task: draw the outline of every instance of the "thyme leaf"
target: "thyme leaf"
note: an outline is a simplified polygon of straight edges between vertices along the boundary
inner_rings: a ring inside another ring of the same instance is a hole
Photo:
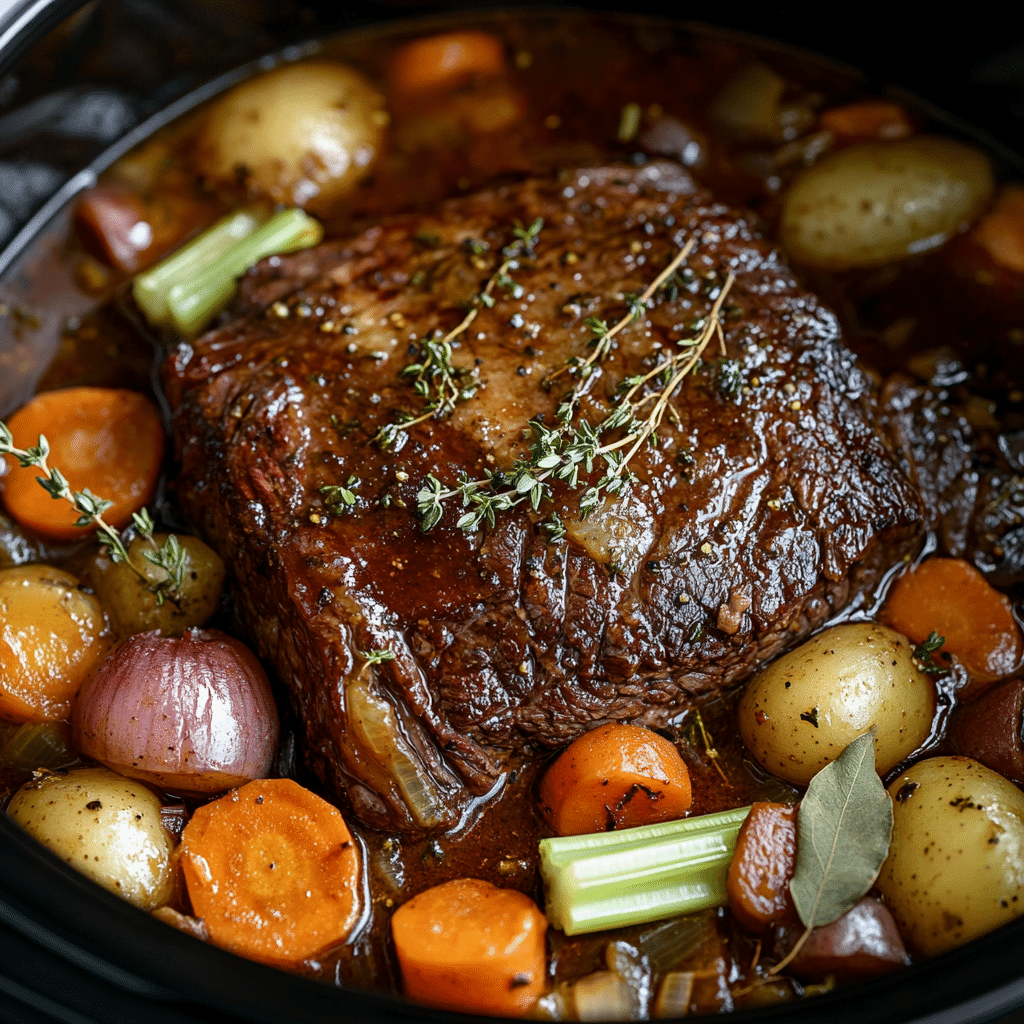
[[[657,445],[657,431],[670,407],[672,397],[689,374],[701,365],[701,355],[715,336],[721,338],[720,311],[735,279],[731,272],[720,288],[709,314],[701,320],[698,335],[681,340],[652,370],[627,378],[613,400],[613,407],[604,419],[596,423],[578,415],[580,401],[588,385],[583,371],[595,364],[602,349],[607,353],[611,338],[631,320],[631,313],[610,327],[599,317],[585,321],[594,336],[595,347],[588,358],[573,367],[581,379],[556,409],[557,425],[549,427],[537,417],[529,422],[534,436],[529,454],[503,473],[488,472],[483,479],[472,481],[463,476],[454,487],[447,487],[431,474],[416,498],[423,531],[433,529],[441,519],[445,502],[459,500],[464,511],[455,525],[464,532],[474,532],[484,524],[494,526],[497,513],[527,503],[536,512],[552,497],[552,481],[561,481],[574,491],[581,487],[581,474],[591,477],[597,467],[602,472],[597,481],[585,484],[578,498],[579,515],[584,520],[608,497],[621,497],[634,480],[628,464],[643,447]],[[645,307],[664,282],[673,275],[695,243],[692,237],[651,285],[631,305]],[[654,390],[641,395],[653,383]]]
[[[154,582],[131,560],[119,532],[102,518],[112,506],[112,502],[94,494],[89,488],[73,492],[67,478],[55,467],[49,466],[50,445],[45,435],[39,435],[37,444],[26,449],[15,447],[12,433],[4,422],[0,421],[0,455],[11,455],[22,468],[36,468],[42,473],[35,479],[53,500],[65,500],[80,514],[74,526],[82,529],[95,528],[100,545],[106,549],[114,562],[127,564],[153,594],[158,607],[167,598],[176,604],[181,598],[187,555],[176,536],[172,534],[158,549],[143,551],[143,558],[167,572],[167,579]],[[133,525],[140,536],[153,544],[154,523],[148,511],[144,509],[132,515]]]
[[[946,674],[950,671],[949,667],[940,665],[935,659],[934,655],[941,650],[945,643],[945,638],[932,630],[924,641],[913,649],[912,656],[926,674],[937,676]]]
[[[385,662],[395,660],[395,655],[390,649],[377,649],[364,652],[362,651],[357,651],[360,657],[364,659],[364,670],[375,665]]]
[[[410,381],[416,394],[426,400],[416,416],[405,415],[381,428],[373,439],[381,448],[388,449],[394,445],[400,433],[428,419],[442,419],[450,415],[457,405],[472,398],[481,387],[475,376],[475,369],[455,366],[452,362],[452,343],[468,330],[482,308],[491,308],[495,305],[494,290],[499,287],[512,292],[515,298],[519,287],[509,273],[519,267],[521,259],[532,258],[543,223],[543,218],[537,218],[526,228],[517,222],[512,231],[513,240],[502,249],[502,261],[486,281],[482,289],[470,299],[467,311],[461,322],[446,334],[423,341],[420,361],[404,367],[399,376]],[[470,242],[470,251],[479,259],[486,250],[485,244]]]

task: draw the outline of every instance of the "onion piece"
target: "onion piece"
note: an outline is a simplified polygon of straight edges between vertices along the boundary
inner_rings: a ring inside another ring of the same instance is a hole
[[[578,1020],[583,1021],[618,1021],[639,1019],[639,1009],[627,982],[616,972],[608,970],[595,972],[580,979],[571,987]]]
[[[692,998],[695,978],[692,971],[683,972],[671,972],[664,977],[658,992],[653,1010],[653,1016],[657,1019],[667,1019],[687,1016]]]
[[[119,644],[81,690],[73,712],[73,738],[78,750],[124,775],[154,783],[167,791],[184,794],[215,793],[267,775],[275,756],[279,732],[278,714],[266,675],[255,656],[242,643],[218,631],[189,629],[179,638],[163,637],[156,631],[138,634]]]
[[[16,728],[8,735],[0,731],[0,766],[24,772],[31,772],[40,768],[53,770],[71,765],[78,759],[70,744],[67,725],[62,722],[26,723]]]
[[[346,685],[345,695],[350,725],[356,742],[366,750],[383,774],[382,788],[387,789],[388,782],[393,784],[417,825],[423,828],[435,827],[443,821],[443,797],[410,743],[404,737],[393,707],[386,699],[375,694],[366,680],[358,676]]]
[[[654,974],[662,974],[669,971],[716,935],[716,912],[710,912],[683,916],[660,923],[640,934],[635,941],[637,951],[647,960]]]

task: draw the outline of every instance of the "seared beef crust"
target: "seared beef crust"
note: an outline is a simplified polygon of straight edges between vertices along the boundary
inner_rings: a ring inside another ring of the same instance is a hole
[[[716,203],[676,165],[660,163],[640,168],[602,167],[492,188],[441,204],[432,215],[392,216],[355,236],[254,268],[228,323],[176,351],[166,365],[184,509],[235,572],[242,612],[260,653],[275,664],[306,724],[306,758],[318,774],[370,825],[391,828],[451,827],[522,749],[559,746],[596,723],[615,719],[662,727],[679,721],[695,696],[734,684],[874,587],[884,570],[918,545],[924,528],[921,503],[878,430],[872,387],[842,343],[835,316],[799,286],[773,246],[759,238],[751,217]],[[622,377],[650,367],[706,313],[728,269],[736,275],[723,320],[727,355],[742,371],[742,389],[729,390],[717,341],[674,398],[657,443],[633,460],[637,481],[625,497],[579,522],[574,493],[556,487],[553,506],[566,519],[567,537],[551,543],[541,524],[552,507],[501,513],[494,527],[468,536],[454,526],[462,510],[454,501],[437,527],[424,535],[416,515],[417,493],[430,472],[447,484],[508,466],[529,447],[531,416],[553,425],[556,402],[572,383],[566,373],[545,390],[544,376],[588,350],[590,315],[618,321],[626,293],[641,293],[691,235],[697,240],[686,277],[620,334],[583,411],[596,423]],[[415,359],[417,340],[453,328],[498,263],[515,224],[527,225],[543,217],[536,255],[511,273],[520,288],[499,288],[454,347],[453,364],[475,369],[481,390],[447,418],[418,424],[388,452],[372,442],[380,427],[423,406],[399,371]],[[330,512],[319,489],[349,482],[357,501],[348,511]],[[395,659],[369,666],[365,653],[388,649]]]

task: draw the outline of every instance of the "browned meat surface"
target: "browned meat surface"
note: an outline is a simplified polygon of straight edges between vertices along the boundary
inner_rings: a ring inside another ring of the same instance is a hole
[[[923,384],[897,372],[885,384],[880,397],[883,426],[891,436],[908,476],[921,495],[939,553],[966,559],[979,568],[995,585],[1007,587],[1024,583],[1024,432],[998,433],[999,424],[982,410],[986,404],[957,386],[949,387],[940,383]]]
[[[872,588],[884,570],[921,542],[922,504],[875,426],[875,396],[841,340],[835,317],[799,285],[750,220],[700,192],[680,168],[664,162],[642,168],[598,168],[502,186],[444,203],[431,215],[394,216],[352,238],[257,267],[246,281],[233,320],[177,351],[166,364],[184,509],[234,568],[243,616],[261,653],[275,664],[306,724],[310,766],[372,826],[403,828],[452,825],[475,797],[492,788],[524,748],[559,745],[594,723],[618,719],[671,727],[694,697],[736,682]],[[638,479],[625,497],[579,522],[576,493],[559,484],[549,505],[499,514],[495,527],[468,536],[454,526],[462,511],[453,501],[438,526],[424,535],[416,515],[417,494],[429,473],[447,483],[508,466],[530,446],[529,418],[544,415],[548,424],[571,376],[545,390],[543,376],[589,349],[588,315],[618,321],[626,293],[641,293],[691,235],[697,240],[685,279],[618,335],[583,412],[596,422],[622,377],[650,367],[706,313],[728,269],[736,274],[723,323],[727,353],[743,374],[739,393],[726,391],[717,341],[674,398],[654,448],[643,448],[632,464]],[[418,424],[389,452],[371,442],[380,427],[423,406],[399,371],[414,360],[417,340],[455,326],[498,263],[515,223],[528,224],[545,218],[534,255],[511,273],[520,288],[502,288],[453,347],[453,364],[474,369],[481,389],[447,418]],[[355,504],[336,513],[327,511],[319,488],[350,480]],[[565,520],[568,535],[551,543],[541,524],[555,508]],[[362,655],[387,649],[395,659],[370,665]]]

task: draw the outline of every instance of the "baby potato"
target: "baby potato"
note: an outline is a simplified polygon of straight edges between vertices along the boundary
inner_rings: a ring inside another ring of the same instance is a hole
[[[949,139],[921,136],[893,142],[864,142],[836,152],[799,175],[784,196],[779,237],[794,260],[803,264],[836,269],[873,266],[895,261],[938,246],[976,219],[989,203],[995,186],[989,158],[978,149]]]
[[[58,721],[69,717],[73,698],[90,672],[105,657],[112,639],[100,602],[92,594],[80,589],[80,581],[69,573],[45,565],[35,564],[0,570],[0,717],[15,722]]]
[[[158,630],[165,635],[181,635],[187,628],[203,626],[217,610],[225,576],[224,563],[216,552],[194,536],[176,535],[184,554],[184,571],[180,597],[175,601],[166,599],[158,605],[152,586],[168,580],[167,572],[144,557],[145,550],[154,551],[163,545],[169,535],[156,532],[152,541],[137,536],[128,547],[128,554],[132,565],[142,571],[148,582],[144,581],[127,563],[113,561],[107,552],[101,552],[94,558],[88,573],[90,581],[112,620],[118,636],[123,638],[138,633]]]
[[[1024,913],[1024,794],[1003,777],[968,757],[948,756],[923,760],[900,775],[887,789],[893,799],[894,819],[890,851],[876,883],[912,950],[927,957],[954,948],[1001,925]]]
[[[382,95],[358,71],[341,64],[319,61],[284,66],[244,82],[214,103],[198,136],[195,157],[198,172],[211,183],[228,187],[243,186],[251,195],[280,203],[322,209],[347,192],[368,173],[382,147],[388,116]]]
[[[928,737],[937,701],[933,681],[913,663],[913,645],[904,636],[876,623],[852,623],[828,628],[771,664],[751,680],[738,707],[740,731],[746,745],[763,768],[794,784],[804,786],[826,764],[835,759],[851,741],[874,726],[877,730],[875,745],[877,771],[882,775],[910,754]]]
[[[63,775],[47,775],[26,784],[14,795],[6,813],[19,826],[77,870],[139,908],[149,910],[169,902],[173,892],[173,875],[170,858],[174,842],[161,824],[159,798],[142,783],[125,778],[105,768],[80,768]]]

